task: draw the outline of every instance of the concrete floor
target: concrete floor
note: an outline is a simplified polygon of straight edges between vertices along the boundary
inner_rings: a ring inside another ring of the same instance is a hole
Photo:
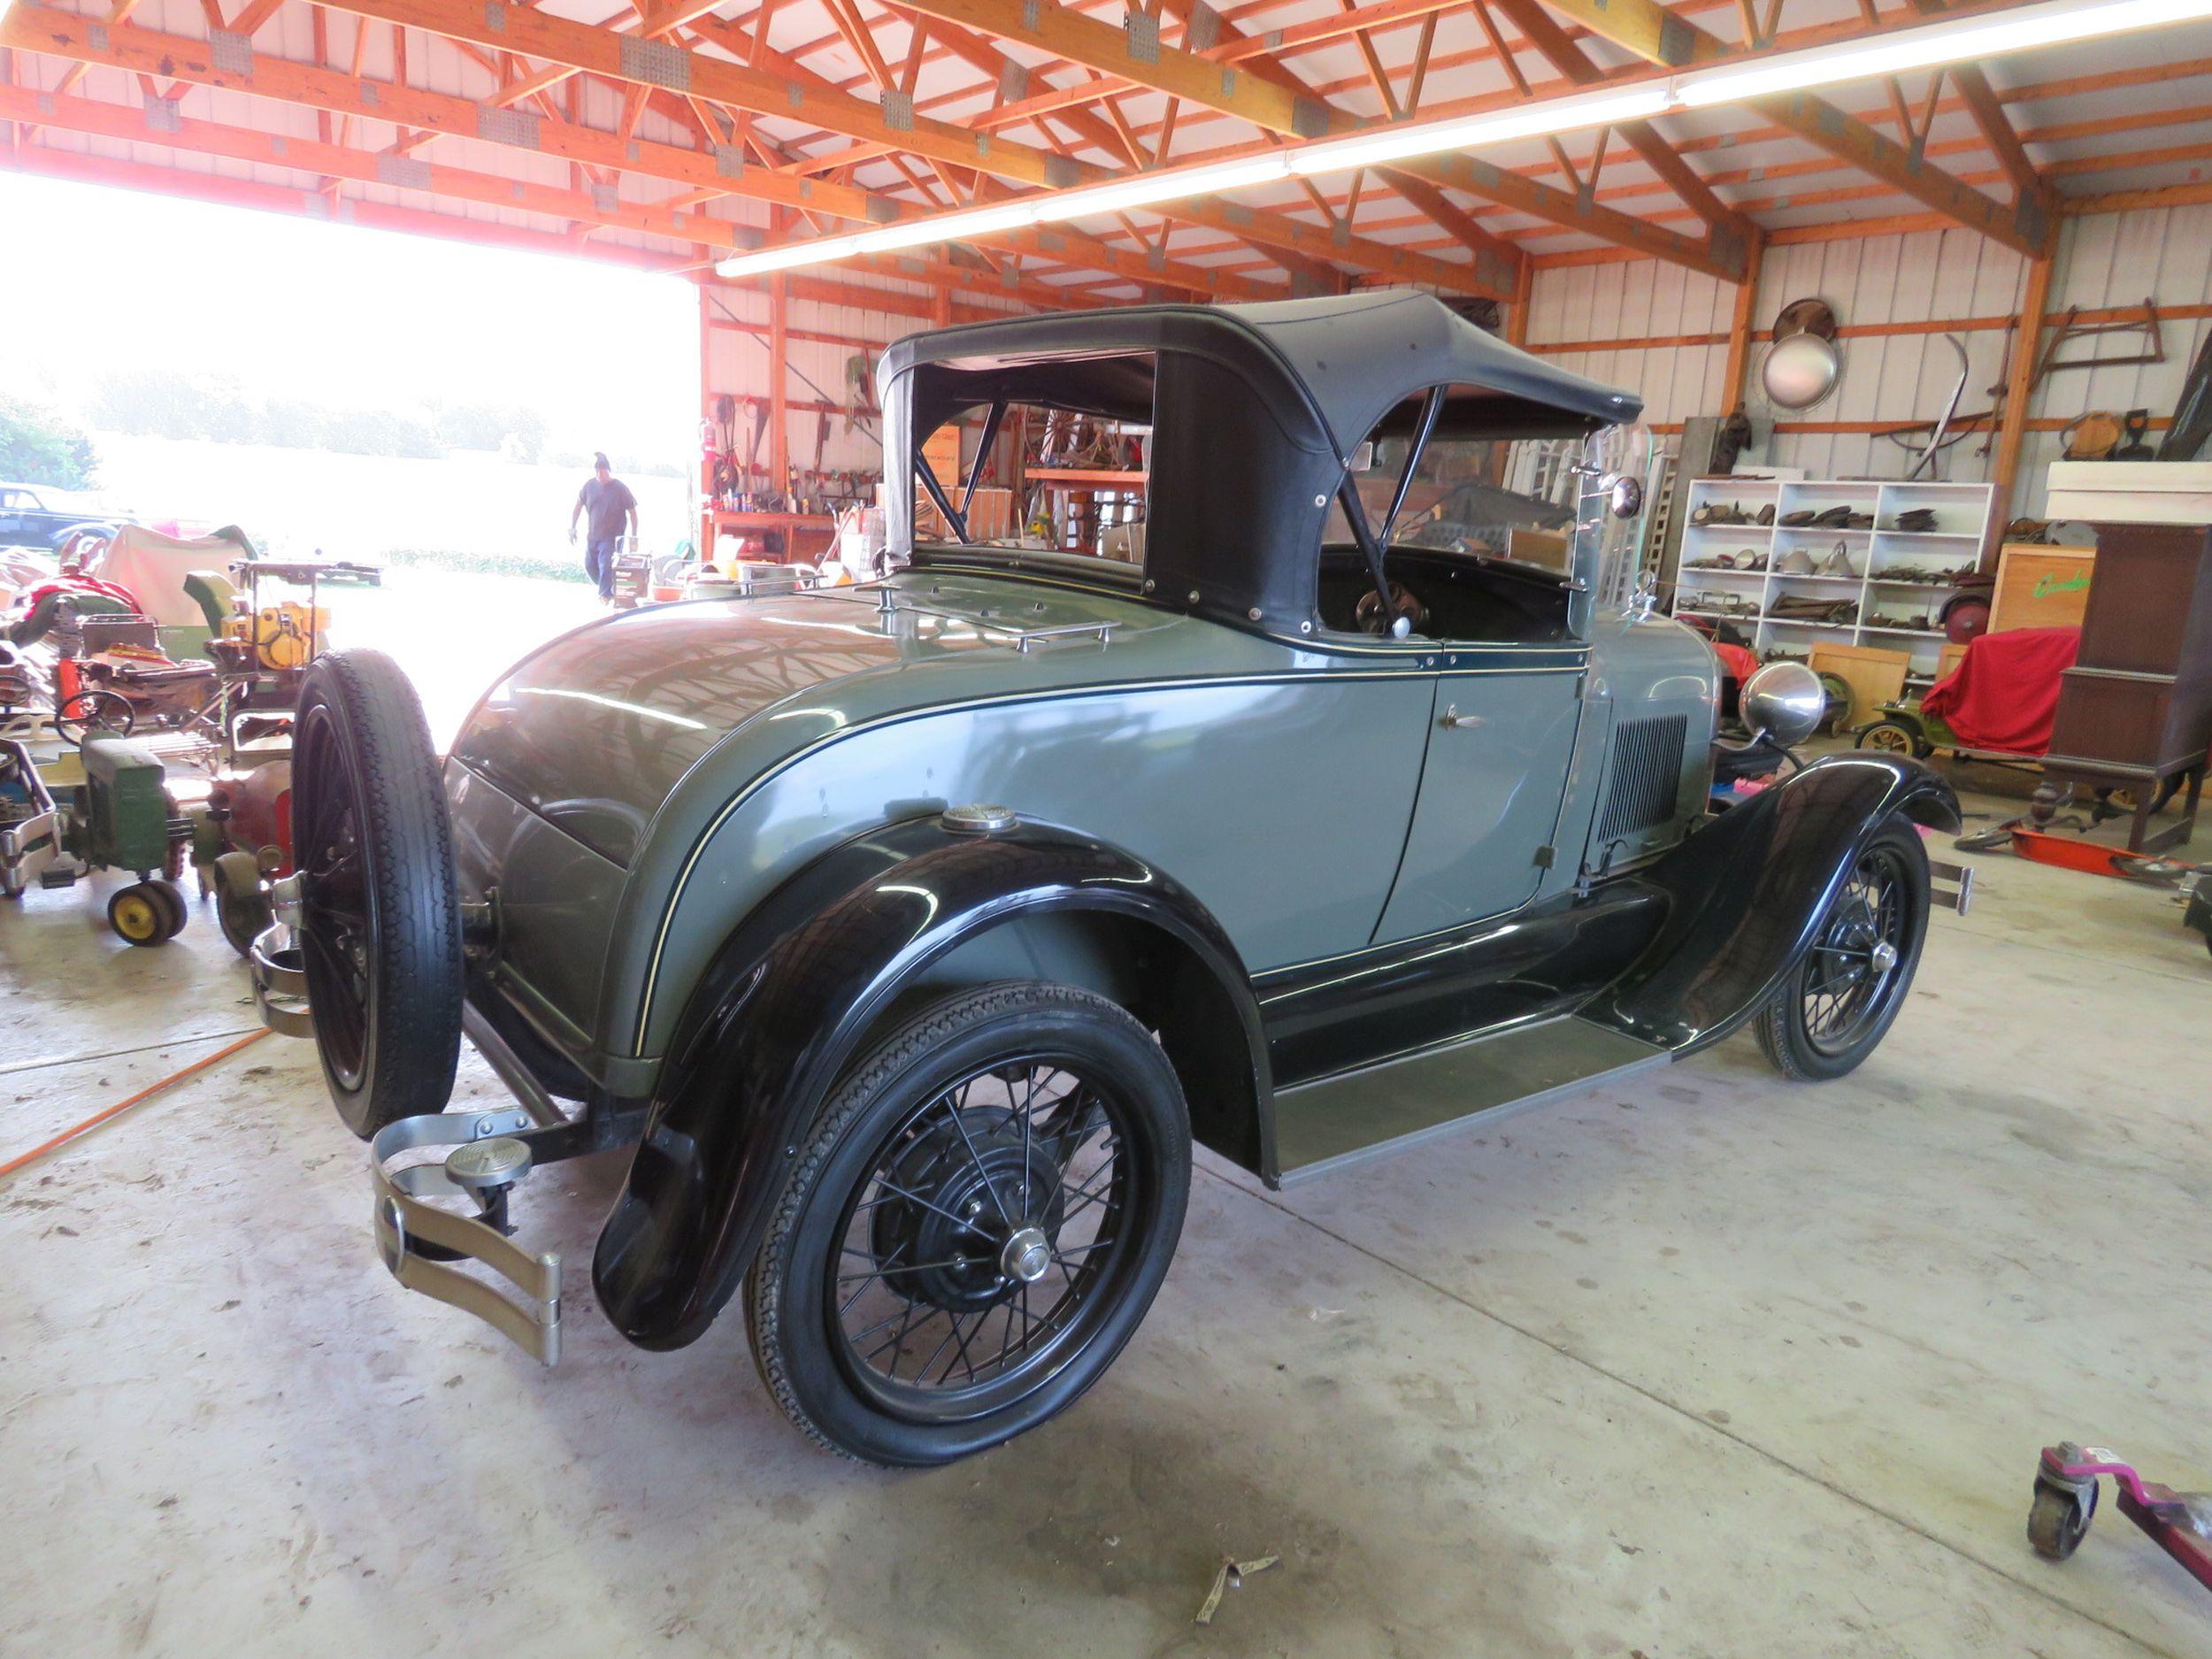
[[[1886,1045],[1855,1078],[1820,1088],[1784,1085],[1744,1040],[1669,1073],[1590,1094],[1281,1198],[1211,1163],[1197,1178],[1181,1256],[1146,1326],[1107,1380],[1048,1429],[961,1467],[894,1477],[818,1455],[783,1424],[756,1379],[735,1321],[672,1356],[628,1349],[583,1294],[570,1301],[568,1357],[543,1373],[464,1315],[394,1286],[372,1256],[361,1151],[328,1111],[308,1047],[272,1037],[0,1186],[0,1653],[390,1654],[1766,1655],[2212,1654],[2212,1601],[2108,1507],[2070,1565],[2038,1561],[2022,1534],[2036,1447],[2064,1434],[2112,1443],[2174,1485],[2212,1486],[2205,1421],[2207,1255],[2195,1225],[2212,1193],[2202,1036],[2212,960],[2164,894],[1988,857],[1974,914],[1937,917],[1916,993]],[[0,1159],[200,1055],[251,1022],[243,975],[203,909],[176,944],[132,951],[100,925],[105,890],[34,895],[0,917]],[[606,1157],[541,1174],[525,1203],[526,1238],[585,1256],[621,1167]],[[1210,1630],[1189,1623],[1221,1554],[1284,1558],[1229,1598]],[[464,1093],[497,1091],[472,1057]]]

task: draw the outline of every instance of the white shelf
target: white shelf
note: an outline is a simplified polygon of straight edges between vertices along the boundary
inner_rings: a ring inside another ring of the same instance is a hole
[[[1909,672],[1924,679],[1933,675],[1946,635],[1940,626],[1893,627],[1863,620],[1883,609],[1874,599],[1879,591],[1901,600],[1905,591],[1932,596],[1951,590],[1955,583],[1893,577],[1883,572],[1883,564],[1972,566],[1961,554],[1968,544],[1980,545],[1993,509],[1993,487],[1983,483],[1892,482],[1872,480],[1752,480],[1724,477],[1689,480],[1682,499],[1686,515],[1709,504],[1736,505],[1753,511],[1771,502],[1778,519],[1794,512],[1847,507],[1873,516],[1870,528],[1811,525],[1689,525],[1705,541],[1684,544],[1699,551],[1718,550],[1712,538],[1725,537],[1751,550],[1832,549],[1841,540],[1863,573],[1853,576],[1767,571],[1678,568],[1678,594],[1717,582],[1721,591],[1755,598],[1749,579],[1758,578],[1755,599],[1762,614],[1782,595],[1808,588],[1841,599],[1855,593],[1861,619],[1845,623],[1735,614],[1686,604],[1678,613],[1737,624],[1751,635],[1755,652],[1772,656],[1778,636],[1817,632],[1858,642],[1904,648],[1912,658]],[[1886,528],[1902,514],[1916,509],[1935,511],[1940,529],[1919,532]]]

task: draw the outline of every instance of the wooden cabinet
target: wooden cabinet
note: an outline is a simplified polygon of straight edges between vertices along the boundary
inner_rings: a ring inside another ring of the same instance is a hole
[[[2062,680],[2047,770],[2057,777],[2098,787],[2125,787],[2139,803],[2129,843],[2135,851],[2154,850],[2188,840],[2212,737],[2212,526],[2110,523],[2098,525],[2096,578],[2083,621],[2080,655]],[[2183,821],[2154,838],[2147,835],[2148,808],[2166,780],[2186,775],[2189,791]]]

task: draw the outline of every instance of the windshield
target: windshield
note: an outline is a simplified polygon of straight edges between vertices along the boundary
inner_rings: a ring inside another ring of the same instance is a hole
[[[1561,457],[1571,457],[1580,447],[1571,441],[1436,438],[1427,443],[1414,471],[1390,537],[1390,546],[1516,560],[1563,575],[1568,571],[1575,511],[1553,498],[1571,484]],[[1380,538],[1413,441],[1410,435],[1374,439],[1356,451],[1351,476],[1371,534]],[[1340,500],[1331,510],[1325,541],[1331,545],[1348,545],[1355,540]]]

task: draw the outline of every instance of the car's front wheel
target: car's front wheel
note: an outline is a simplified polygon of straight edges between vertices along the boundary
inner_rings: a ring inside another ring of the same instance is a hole
[[[1116,1003],[1071,987],[1025,982],[984,986],[933,1004],[876,1045],[849,1073],[792,1157],[793,1170],[746,1286],[754,1356],[777,1402],[812,1439],[857,1459],[894,1466],[936,1465],[982,1450],[1048,1421],[1097,1381],[1137,1328],[1162,1281],[1180,1234],[1191,1170],[1188,1116],[1176,1072],[1146,1028]]]
[[[1767,1058],[1786,1076],[1801,1080],[1826,1080],[1852,1071],[1878,1046],[1904,1002],[1921,953],[1930,908],[1929,865],[1919,832],[1909,819],[1893,814],[1878,829],[1816,923],[1813,941],[1805,957],[1755,1019],[1755,1030]]]

